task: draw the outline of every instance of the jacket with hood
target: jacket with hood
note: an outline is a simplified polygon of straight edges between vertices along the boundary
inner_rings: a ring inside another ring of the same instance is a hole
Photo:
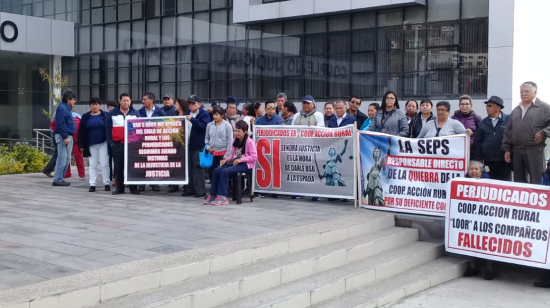
[[[166,114],[164,110],[164,108],[161,108],[156,105],[154,105],[154,108],[153,112],[152,117],[157,117],[166,116]],[[146,107],[142,107],[139,111],[140,117],[147,117]]]
[[[294,115],[293,121],[293,125],[310,125],[320,127],[325,127],[324,116],[324,115],[315,108],[310,113],[306,113],[302,110],[298,113]]]
[[[409,125],[409,128],[410,138],[417,138],[420,133],[422,129],[423,124],[422,117],[422,113],[419,112],[414,116]],[[430,115],[426,121],[426,123],[427,123],[432,120],[436,118],[435,117],[431,112]]]
[[[541,184],[546,186],[550,186],[550,173],[549,169],[550,163],[550,159],[549,159],[546,166],[547,166],[545,170],[542,173],[542,180]]]
[[[379,110],[374,117],[368,130],[371,131],[376,131],[387,134],[404,137],[409,137],[409,129],[408,118],[402,110],[396,108],[391,111],[391,116],[386,114],[390,114],[384,110]],[[383,120],[384,116],[389,117]]]
[[[113,145],[113,142],[125,143],[125,138],[124,134],[125,130],[125,119],[131,119],[141,117],[138,111],[134,109],[131,104],[126,115],[121,111],[120,107],[116,107],[110,111],[107,117],[106,124],[106,137],[109,145]]]
[[[472,153],[474,160],[489,162],[494,161],[504,161],[504,153],[502,145],[505,130],[509,119],[509,115],[502,113],[496,126],[494,127],[490,117],[487,117],[480,122],[475,137],[475,142],[474,147],[476,151]]]
[[[462,123],[465,128],[468,129],[472,130],[473,134],[470,138],[471,153],[472,152],[473,153],[475,149],[474,142],[476,135],[477,130],[479,125],[482,120],[481,116],[477,115],[473,110],[468,114],[466,115],[462,114],[460,110],[457,110],[451,118],[458,121]]]

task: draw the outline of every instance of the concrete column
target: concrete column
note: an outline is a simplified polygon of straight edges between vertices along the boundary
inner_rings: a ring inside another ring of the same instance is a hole
[[[62,71],[62,65],[61,56],[56,55],[51,57],[51,63],[50,74],[55,74],[57,66],[59,65],[59,66]],[[55,104],[54,106],[55,102],[51,97],[50,100],[50,113],[58,107]],[[55,96],[59,95],[60,97],[62,89],[54,89]]]

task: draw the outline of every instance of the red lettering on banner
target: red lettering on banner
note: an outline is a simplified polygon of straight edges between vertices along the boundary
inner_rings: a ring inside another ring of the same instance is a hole
[[[497,252],[499,253],[513,255],[517,257],[521,257],[528,258],[532,256],[532,248],[533,244],[530,242],[524,242],[517,240],[513,241],[513,240],[473,234],[458,232],[458,246],[466,248],[475,249],[481,251]]]
[[[281,140],[279,139],[274,139],[273,142],[273,152],[272,156],[273,168],[273,188],[281,189],[281,167],[280,158]]]
[[[271,183],[271,165],[266,155],[271,155],[271,146],[269,140],[265,139],[261,139],[257,141],[258,164],[262,167],[257,169],[256,180],[259,187],[263,188],[267,188]]]
[[[489,184],[482,182],[478,183],[469,181],[453,181],[451,184],[451,199],[470,201],[482,201],[497,204],[514,206],[540,210],[550,210],[548,206],[549,192],[545,190],[524,187],[516,188],[504,185]]]
[[[387,155],[386,158],[386,162],[387,166],[399,167],[413,169],[422,169],[443,170],[460,171],[464,171],[465,167],[465,159],[443,158],[435,158],[400,156]]]

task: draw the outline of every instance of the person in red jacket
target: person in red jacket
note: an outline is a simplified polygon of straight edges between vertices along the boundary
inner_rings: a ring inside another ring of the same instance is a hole
[[[73,117],[75,121],[76,129],[75,133],[73,135],[73,155],[77,166],[78,174],[81,179],[85,179],[85,168],[83,159],[83,155],[78,145],[78,131],[81,119],[81,115],[73,111],[74,107],[71,109]],[[71,178],[71,168],[69,167],[65,173],[64,178]]]

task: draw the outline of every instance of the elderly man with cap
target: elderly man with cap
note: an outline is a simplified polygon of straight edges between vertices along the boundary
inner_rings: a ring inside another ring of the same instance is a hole
[[[206,197],[205,182],[205,170],[200,167],[199,153],[204,150],[205,142],[206,128],[209,122],[209,113],[201,107],[201,99],[196,95],[192,95],[188,97],[189,113],[187,116],[187,120],[191,122],[192,125],[188,143],[188,149],[189,157],[188,161],[189,175],[189,180],[186,191],[181,196],[193,196],[196,198]]]
[[[507,181],[511,181],[511,164],[505,161],[504,156],[504,149],[502,145],[503,135],[510,116],[502,112],[504,105],[503,100],[497,96],[491,96],[485,103],[488,116],[479,123],[475,136],[474,146],[477,150],[473,155],[473,160],[483,162],[485,166],[489,168],[489,175],[491,179]]]
[[[234,96],[228,96],[226,99],[227,108],[230,104],[234,104],[237,110],[237,112],[236,113],[241,116],[242,116],[242,111],[237,108],[238,107],[240,103],[236,97]]]
[[[314,98],[310,95],[306,95],[302,101],[302,108],[299,113],[294,116],[293,125],[303,125],[314,126],[325,127],[324,118],[324,114],[316,110]]]
[[[174,102],[174,96],[170,93],[166,93],[163,97],[163,105],[165,105],[161,108],[164,112],[166,116],[175,116],[177,113],[175,109]]]

